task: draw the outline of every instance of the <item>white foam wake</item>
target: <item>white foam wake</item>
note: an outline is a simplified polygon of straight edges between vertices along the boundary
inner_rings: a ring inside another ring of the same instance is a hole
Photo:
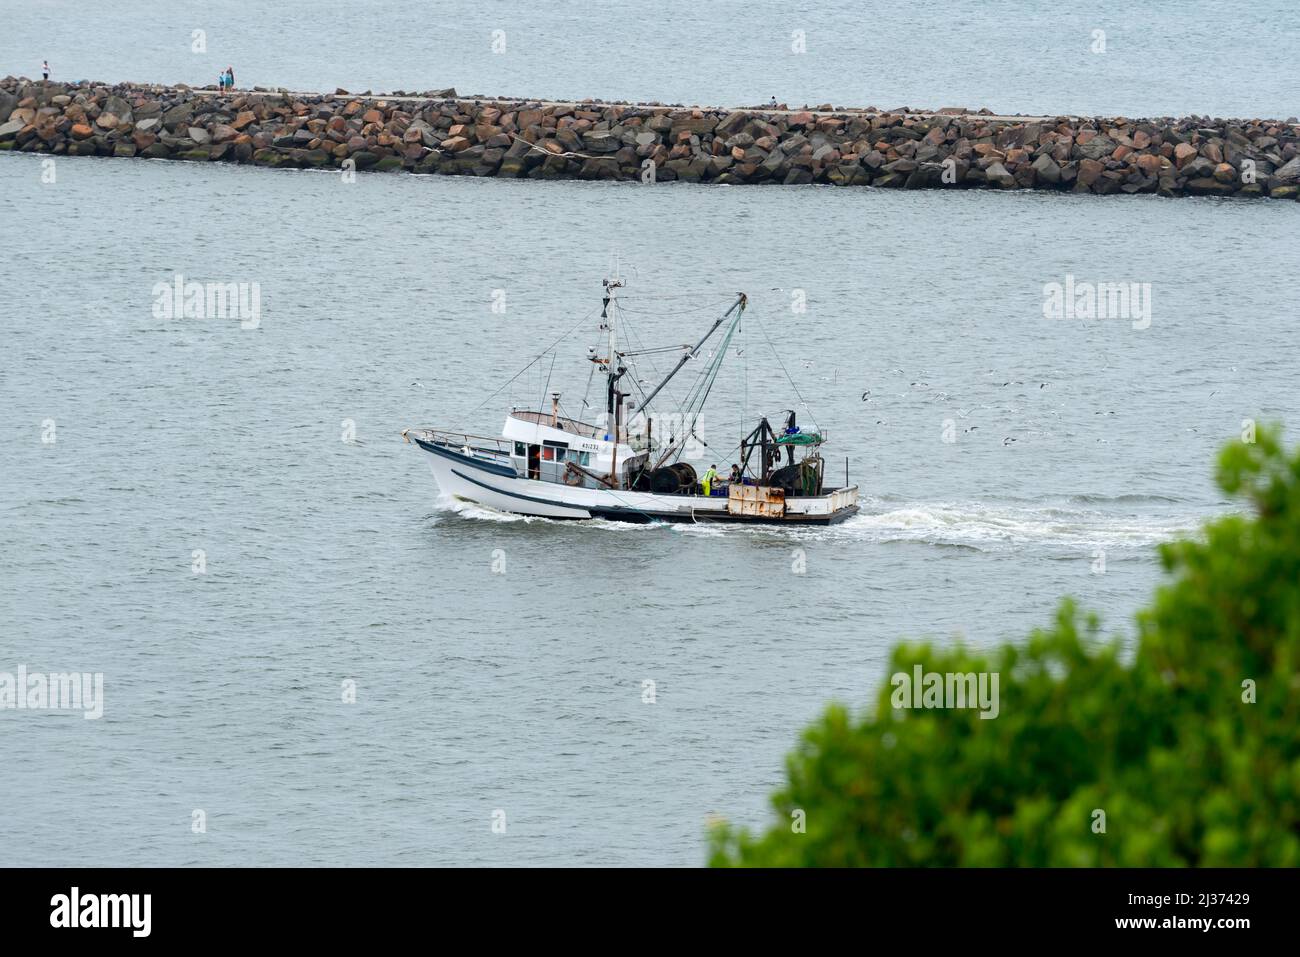
[[[1139,548],[1196,534],[1205,517],[1193,515],[1122,514],[1111,511],[1051,506],[1034,507],[972,502],[914,503],[891,507],[864,503],[863,511],[839,527],[843,533],[879,542],[911,541],[940,545],[967,546],[985,550],[1008,547],[1055,546],[1069,548]]]
[[[1164,542],[1197,535],[1203,522],[1212,515],[1139,513],[1070,506],[1033,506],[975,502],[897,503],[865,500],[860,513],[833,527],[704,524],[635,524],[600,519],[575,523],[512,514],[448,497],[438,498],[437,510],[467,519],[509,523],[541,523],[619,532],[659,530],[691,536],[721,537],[734,534],[775,535],[801,539],[834,538],[881,544],[907,542],[993,551],[1009,548],[1084,549],[1105,548],[1146,548]]]

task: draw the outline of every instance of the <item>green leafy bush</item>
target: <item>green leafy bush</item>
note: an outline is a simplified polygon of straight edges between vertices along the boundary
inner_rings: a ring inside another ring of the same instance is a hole
[[[1300,860],[1300,451],[1288,458],[1272,433],[1261,429],[1254,444],[1232,443],[1221,455],[1217,480],[1225,492],[1249,504],[1251,513],[1214,520],[1199,539],[1161,546],[1162,563],[1171,577],[1138,618],[1138,645],[1129,662],[1116,641],[1101,638],[1098,621],[1065,600],[1052,627],[1034,632],[1027,642],[984,652],[903,644],[892,654],[890,674],[911,673],[918,662],[926,672],[998,672],[1000,711],[991,721],[972,709],[902,709],[891,706],[892,684],[884,684],[873,711],[856,720],[842,707],[832,706],[788,759],[788,783],[773,799],[779,820],[760,836],[723,824],[711,832],[711,863],[719,866],[1296,866]]]

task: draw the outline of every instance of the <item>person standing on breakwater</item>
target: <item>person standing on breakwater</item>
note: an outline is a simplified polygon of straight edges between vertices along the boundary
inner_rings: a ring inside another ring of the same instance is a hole
[[[43,80],[47,81],[49,80],[50,70],[48,60],[43,60],[42,66]]]
[[[235,82],[235,79],[232,66],[227,66],[225,75],[227,92],[233,90]]]

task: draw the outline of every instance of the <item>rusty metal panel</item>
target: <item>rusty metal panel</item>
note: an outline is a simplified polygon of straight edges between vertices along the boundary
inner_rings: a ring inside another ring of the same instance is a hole
[[[783,489],[770,487],[738,485],[729,486],[727,510],[730,515],[750,516],[770,518],[783,518],[785,514],[785,494]]]

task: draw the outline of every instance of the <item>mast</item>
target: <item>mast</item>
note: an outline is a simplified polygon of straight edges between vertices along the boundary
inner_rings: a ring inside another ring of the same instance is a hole
[[[606,364],[607,386],[606,412],[609,420],[613,422],[613,445],[611,460],[610,482],[615,488],[619,487],[617,472],[617,447],[620,440],[622,395],[618,392],[617,381],[628,371],[619,361],[620,357],[617,351],[616,331],[613,313],[610,307],[614,302],[615,290],[623,285],[621,279],[616,278],[603,280],[604,290],[601,318],[601,330],[608,333]]]

